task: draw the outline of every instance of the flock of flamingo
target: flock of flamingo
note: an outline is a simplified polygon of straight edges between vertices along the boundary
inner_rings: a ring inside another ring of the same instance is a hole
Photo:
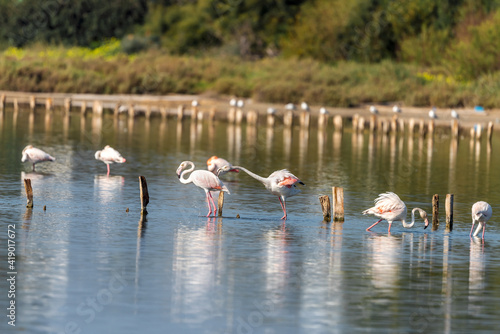
[[[207,160],[207,170],[196,170],[193,161],[183,161],[175,171],[181,183],[185,184],[192,183],[204,190],[208,207],[208,212],[207,216],[216,215],[217,209],[211,193],[213,191],[222,191],[230,193],[229,189],[225,186],[219,177],[229,172],[236,172],[243,171],[255,179],[261,182],[270,193],[277,196],[284,214],[281,219],[287,220],[286,199],[301,192],[297,184],[305,185],[300,179],[286,169],[274,171],[267,178],[260,176],[241,166],[234,166],[225,159],[214,156]],[[375,205],[362,213],[372,215],[381,218],[365,230],[369,231],[384,219],[389,223],[388,234],[394,221],[401,221],[405,228],[411,228],[415,222],[415,214],[417,210],[424,221],[424,230],[429,224],[426,211],[416,207],[412,211],[412,223],[406,223],[407,209],[406,205],[394,192],[387,192],[379,195],[375,200]],[[486,225],[492,214],[492,208],[487,202],[479,201],[472,206],[472,225],[469,236],[477,236],[482,231],[482,239],[484,239]],[[32,163],[32,168],[35,172],[35,164],[46,161],[55,161],[55,158],[42,150],[29,145],[22,150],[22,162],[28,161]],[[127,160],[117,151],[108,145],[102,150],[98,150],[95,154],[95,159],[100,160],[107,165],[107,176],[110,172],[110,163],[123,163]],[[476,223],[478,224],[476,230],[473,232]]]

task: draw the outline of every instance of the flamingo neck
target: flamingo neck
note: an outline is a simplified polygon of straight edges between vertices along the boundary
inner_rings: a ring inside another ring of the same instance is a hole
[[[232,169],[242,170],[255,179],[261,182],[265,185],[267,186],[269,183],[269,182],[268,178],[265,178],[258,175],[254,173],[243,167],[237,166],[233,166]]]
[[[193,162],[188,162],[191,166],[190,168],[186,169],[185,169],[181,172],[180,177],[179,179],[181,183],[186,184],[191,183],[192,181],[192,175],[188,175],[190,176],[185,179],[184,176],[185,174],[190,173],[194,170],[195,166]]]

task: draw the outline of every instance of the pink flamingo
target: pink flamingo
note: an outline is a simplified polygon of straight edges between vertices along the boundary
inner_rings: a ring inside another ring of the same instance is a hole
[[[228,189],[221,181],[218,177],[211,172],[206,170],[198,170],[194,171],[195,166],[193,162],[189,161],[183,161],[179,166],[176,173],[181,183],[185,184],[192,183],[201,188],[205,191],[206,195],[207,204],[209,209],[207,216],[208,217],[211,215],[212,211],[211,203],[213,206],[213,211],[215,217],[217,209],[210,191],[224,191],[230,194]],[[182,176],[187,173],[191,173],[187,179]],[[190,165],[192,166],[188,169],[185,169]]]
[[[117,162],[115,163],[122,163],[126,162],[126,159],[122,157],[120,153],[119,152],[108,145],[106,145],[103,150],[100,150],[96,151],[95,155],[95,159],[103,161],[107,166],[107,174],[109,177],[110,171],[109,163],[110,164]]]
[[[220,158],[216,156],[213,156],[207,160],[207,169],[218,176],[220,176],[228,172],[238,172],[238,170],[233,168],[231,164],[226,160],[222,158]],[[222,166],[228,166],[230,167],[228,171],[226,171],[220,170],[220,174],[217,174],[220,168],[224,167]]]
[[[286,204],[286,198],[298,194],[301,190],[297,187],[297,183],[304,185],[306,185],[301,181],[294,175],[286,169],[276,171],[271,174],[266,178],[260,176],[254,173],[243,167],[237,166],[232,166],[233,169],[242,170],[255,179],[263,183],[267,190],[271,192],[274,195],[278,196],[284,215],[281,219],[287,219]],[[230,166],[223,166],[220,170],[221,172],[225,171],[229,171]]]
[[[412,211],[412,221],[410,224],[406,223],[407,208],[404,202],[393,192],[387,192],[379,195],[379,196],[375,201],[375,206],[364,211],[363,214],[372,214],[380,218],[378,221],[366,229],[368,231],[382,220],[387,220],[389,224],[388,233],[390,232],[392,222],[400,220],[405,228],[411,228],[415,222],[415,211],[419,211],[421,218],[423,218],[425,223],[424,229],[426,229],[429,224],[426,212],[419,208],[414,208]]]
[[[485,230],[487,221],[491,218],[492,214],[492,209],[488,202],[480,201],[475,203],[472,207],[472,225],[470,233],[470,237],[475,236],[480,232],[481,228],[483,229],[482,235],[482,239],[484,239]],[[476,221],[478,224],[476,231],[472,234],[473,229],[475,224]]]
[[[55,161],[55,158],[43,151],[30,145],[28,145],[23,149],[22,153],[22,157],[21,161],[24,162],[28,160],[28,161],[32,163],[32,170],[35,171],[35,164],[40,162],[47,161]]]

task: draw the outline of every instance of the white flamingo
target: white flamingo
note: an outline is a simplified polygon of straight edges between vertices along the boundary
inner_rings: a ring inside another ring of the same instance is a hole
[[[487,221],[491,218],[492,214],[492,209],[488,202],[480,201],[475,203],[472,207],[472,225],[470,233],[470,237],[475,236],[480,232],[481,228],[483,229],[482,235],[482,239],[484,239],[485,230]],[[478,224],[476,231],[472,234],[476,221]]]
[[[122,156],[119,152],[108,145],[106,145],[103,150],[99,150],[95,152],[95,159],[99,160],[103,162],[107,165],[107,175],[111,174],[110,173],[110,169],[109,165],[113,163],[122,163],[126,162],[126,159],[122,157]]]
[[[393,192],[387,192],[379,195],[379,197],[375,199],[375,206],[362,212],[365,214],[372,214],[380,218],[378,221],[366,229],[368,232],[373,227],[383,220],[387,220],[389,224],[388,233],[390,232],[392,222],[400,220],[405,228],[411,228],[415,222],[415,211],[419,211],[421,218],[423,218],[425,223],[424,230],[429,224],[427,217],[427,213],[423,210],[419,208],[414,208],[412,211],[412,221],[410,224],[406,223],[407,208],[404,202]]]
[[[194,170],[195,166],[193,162],[189,161],[183,161],[179,166],[176,173],[181,183],[185,184],[192,183],[201,188],[205,191],[207,203],[209,210],[207,216],[208,217],[211,215],[212,211],[211,203],[213,206],[213,211],[215,217],[217,209],[210,191],[224,191],[230,194],[228,189],[216,175],[211,172],[207,170]],[[187,179],[183,177],[186,173],[191,173]],[[186,169],[190,164],[191,166],[190,168]]]
[[[213,156],[207,160],[207,169],[214,174],[218,176],[224,175],[225,173],[230,172],[238,172],[238,170],[233,168],[231,163],[224,159],[216,156]],[[229,166],[231,168],[227,171],[224,171],[220,169],[225,166]]]
[[[55,161],[55,158],[50,155],[42,150],[34,147],[32,145],[28,145],[23,149],[22,153],[22,157],[21,161],[23,162],[28,161],[32,163],[32,170],[35,171],[35,164],[40,162],[49,161]]]

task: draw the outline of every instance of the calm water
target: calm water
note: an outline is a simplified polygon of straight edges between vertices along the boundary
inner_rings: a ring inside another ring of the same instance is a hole
[[[0,299],[2,312],[0,332],[51,333],[297,333],[451,333],[492,332],[500,330],[500,229],[496,222],[500,212],[500,141],[496,133],[490,146],[463,138],[456,147],[439,130],[433,140],[408,137],[353,135],[348,128],[343,135],[319,131],[313,127],[308,132],[295,128],[288,132],[278,125],[274,132],[261,125],[258,129],[205,123],[197,125],[187,122],[136,119],[82,118],[76,113],[65,119],[58,113],[6,111],[0,121],[1,261]],[[203,191],[192,185],[181,185],[174,172],[182,160],[193,160],[199,169],[212,154],[220,156],[265,176],[277,169],[288,168],[306,183],[300,194],[288,200],[289,219],[284,223],[279,219],[282,213],[278,200],[246,174],[224,176],[232,195],[226,196],[223,218],[205,218],[207,210]],[[377,219],[360,214],[383,191],[396,191],[410,208],[417,206],[429,211],[432,194],[440,194],[442,212],[446,193],[455,193],[455,225],[451,234],[444,231],[444,213],[440,217],[441,224],[438,231],[424,230],[421,220],[411,229],[404,229],[398,221],[387,235],[387,222],[380,223],[370,233],[364,230]],[[323,223],[318,195],[331,194],[331,186],[345,187],[345,223]],[[469,239],[470,208],[477,199],[490,202],[494,215],[486,231],[486,243]],[[29,165],[20,162],[22,149],[30,143],[56,156],[56,162],[39,164],[34,174]],[[123,165],[111,165],[111,176],[106,178],[106,165],[94,159],[94,152],[108,144],[118,149],[127,160]],[[8,298],[8,225],[15,225],[15,298]],[[151,199],[146,220],[140,218],[138,175],[146,176]],[[35,209],[25,209],[23,178],[32,178]],[[15,299],[16,327],[8,325],[8,304]]]

